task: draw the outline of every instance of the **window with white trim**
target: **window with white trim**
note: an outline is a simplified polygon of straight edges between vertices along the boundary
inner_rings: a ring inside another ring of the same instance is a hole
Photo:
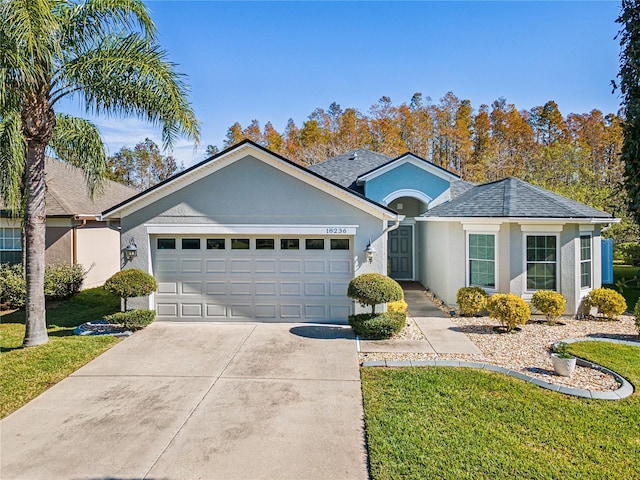
[[[469,233],[468,238],[468,285],[492,289],[496,287],[496,271],[495,248],[496,238],[495,234],[479,234]]]
[[[0,230],[0,263],[20,264],[22,261],[22,248],[21,229],[12,227],[2,227]]]
[[[526,235],[526,290],[556,290],[557,286],[557,273],[558,269],[557,258],[557,253],[558,237],[555,235]]]
[[[581,288],[590,288],[592,279],[592,260],[591,235],[580,235],[580,284]]]

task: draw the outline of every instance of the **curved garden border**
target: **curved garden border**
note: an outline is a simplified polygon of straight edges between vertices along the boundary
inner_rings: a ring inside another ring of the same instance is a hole
[[[552,384],[528,375],[502,367],[484,363],[449,360],[403,361],[370,361],[361,363],[363,367],[404,367],[411,366],[415,367],[434,366],[475,368],[502,373],[525,381],[546,389],[572,396],[602,400],[620,400],[631,396],[634,391],[633,385],[627,380],[617,373],[604,367],[577,357],[577,365],[598,370],[612,375],[621,386],[616,391],[598,391],[581,389]],[[572,343],[584,341],[599,341],[640,347],[640,342],[601,338],[568,338],[560,341],[567,343]]]

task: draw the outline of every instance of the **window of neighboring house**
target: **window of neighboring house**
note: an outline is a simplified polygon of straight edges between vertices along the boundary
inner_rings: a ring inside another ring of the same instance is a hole
[[[22,261],[22,248],[21,229],[12,227],[2,227],[0,230],[0,263],[20,264]]]
[[[158,250],[169,249],[175,249],[176,247],[176,239],[174,238],[158,238],[157,241],[157,248]]]
[[[553,235],[526,235],[526,290],[556,290],[557,286],[557,236]]]
[[[200,239],[198,238],[183,238],[181,242],[183,251],[184,250],[189,249],[200,249]]]
[[[580,235],[580,268],[581,288],[591,288],[592,268],[591,235]]]
[[[330,246],[331,250],[349,250],[349,239],[347,238],[342,238],[338,239],[331,239],[330,242]]]
[[[493,234],[468,234],[468,260],[469,276],[468,281],[470,286],[476,286],[493,289],[496,287],[496,271],[495,248],[496,236]]]

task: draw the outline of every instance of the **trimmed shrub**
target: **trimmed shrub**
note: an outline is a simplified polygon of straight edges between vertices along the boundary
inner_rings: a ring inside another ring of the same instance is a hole
[[[520,297],[514,294],[495,294],[487,301],[487,309],[491,318],[497,319],[505,327],[507,332],[511,332],[517,325],[525,324],[530,319],[530,309],[528,304]]]
[[[46,266],[45,271],[44,286],[45,296],[50,299],[64,299],[72,296],[79,292],[86,273],[81,265],[78,264],[74,265],[64,264],[53,264]]]
[[[358,314],[349,316],[349,324],[356,335],[374,338],[388,338],[397,333],[403,330],[406,325],[406,314],[403,312],[388,312],[377,314]]]
[[[139,269],[126,269],[118,272],[108,279],[103,286],[104,289],[121,297],[124,301],[124,310],[127,311],[127,299],[129,298],[149,295],[157,289],[157,284],[154,278],[149,274]]]
[[[358,276],[351,280],[348,287],[348,296],[356,300],[363,306],[370,306],[372,316],[375,312],[375,307],[379,304],[403,300],[404,296],[401,286],[394,280],[384,275],[377,273],[367,273]]]
[[[635,321],[635,325],[638,331],[638,332],[640,336],[640,299],[639,299],[635,306],[634,311]]]
[[[11,308],[20,308],[24,307],[26,300],[26,282],[21,265],[2,264],[0,267],[0,302],[4,302]]]
[[[622,243],[614,247],[615,253],[614,258],[620,258],[625,264],[635,266],[640,266],[640,242],[625,242],[627,243]]]
[[[456,301],[460,308],[460,313],[463,315],[474,315],[486,308],[486,305],[489,297],[485,290],[476,286],[464,287],[459,289],[456,296]]]
[[[566,305],[566,300],[561,293],[549,290],[539,290],[534,293],[531,303],[535,309],[545,316],[549,324],[553,324],[557,323],[557,318],[564,312]]]
[[[133,331],[141,329],[152,323],[155,318],[156,313],[154,310],[142,309],[135,309],[123,312],[117,312],[113,314],[105,316],[104,320],[111,324],[121,325],[124,329]]]
[[[626,311],[627,305],[623,296],[619,293],[613,290],[606,288],[599,288],[591,291],[585,299],[585,304],[588,310],[595,307],[607,318],[614,320]]]
[[[407,303],[403,300],[398,300],[400,301],[389,302],[387,305],[387,312],[406,312],[408,307]]]

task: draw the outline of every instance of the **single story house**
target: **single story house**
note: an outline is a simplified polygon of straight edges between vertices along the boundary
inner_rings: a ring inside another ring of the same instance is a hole
[[[511,292],[528,299],[536,289],[559,290],[567,299],[567,314],[575,314],[588,291],[600,286],[600,229],[617,221],[610,215],[513,178],[476,186],[464,181],[456,175],[410,153],[394,158],[359,149],[305,168],[246,140],[103,212],[102,220],[121,222],[121,248],[134,244],[138,255],[126,266],[145,269],[158,280],[158,291],[146,299],[134,300],[138,307],[154,308],[160,320],[205,321],[235,321],[242,320],[346,323],[347,316],[360,308],[346,296],[348,281],[362,273],[379,272],[400,280],[420,281],[448,304],[455,304],[457,289],[476,284],[491,292]]]
[[[119,224],[117,221],[109,223],[100,219],[101,211],[136,194],[137,190],[112,181],[105,181],[104,189],[91,198],[83,172],[78,168],[61,161],[48,157],[45,159],[46,207],[45,260],[47,264],[61,263],[82,265],[87,272],[82,288],[90,288],[102,285],[104,281],[121,269]],[[0,204],[0,263],[22,263],[22,230],[20,220],[13,218]]]

